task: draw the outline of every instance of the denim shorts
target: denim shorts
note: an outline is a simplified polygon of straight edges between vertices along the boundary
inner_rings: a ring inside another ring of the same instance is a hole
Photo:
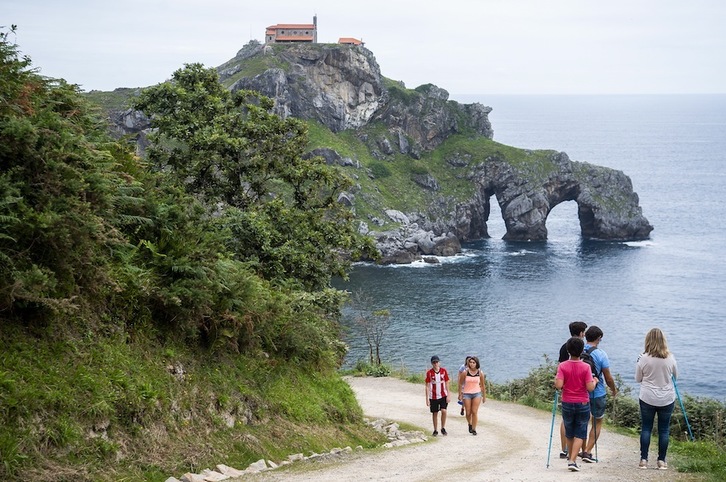
[[[483,397],[481,392],[477,392],[475,393],[463,393],[462,396],[463,399],[471,399]]]
[[[591,413],[595,419],[601,419],[604,417],[606,405],[606,396],[601,396],[603,397],[591,398],[590,401]]]
[[[562,417],[565,428],[565,433],[567,438],[578,438],[583,440],[587,438],[588,424],[590,417],[590,405],[588,402],[580,403],[576,403],[562,402]]]

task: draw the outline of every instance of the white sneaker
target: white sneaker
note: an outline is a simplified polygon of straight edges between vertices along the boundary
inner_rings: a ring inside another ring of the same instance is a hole
[[[646,469],[648,468],[648,464],[646,459],[641,459],[638,468],[641,469]]]
[[[668,468],[667,464],[665,461],[659,460],[657,462],[657,468],[660,470],[667,470]]]

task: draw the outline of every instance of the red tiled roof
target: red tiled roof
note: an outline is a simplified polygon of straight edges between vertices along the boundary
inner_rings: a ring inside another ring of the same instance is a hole
[[[345,37],[341,37],[338,41],[339,44],[346,44],[361,45],[363,41],[357,40],[359,39]]]
[[[315,28],[315,24],[278,24],[267,27],[267,29],[307,29],[311,30]]]

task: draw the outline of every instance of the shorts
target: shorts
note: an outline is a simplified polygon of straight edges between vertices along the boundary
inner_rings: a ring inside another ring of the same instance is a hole
[[[590,399],[590,407],[592,416],[596,419],[601,419],[604,417],[606,405],[606,396],[599,397]]]
[[[444,397],[439,399],[430,399],[430,413],[436,413],[441,410],[446,411],[448,404],[447,399],[448,398]]]
[[[590,406],[589,402],[579,403],[562,402],[562,417],[565,428],[565,433],[567,439],[572,438],[587,439],[588,425],[590,417]]]
[[[474,393],[463,393],[462,396],[463,399],[473,399],[482,397],[482,393],[481,392],[478,392]]]

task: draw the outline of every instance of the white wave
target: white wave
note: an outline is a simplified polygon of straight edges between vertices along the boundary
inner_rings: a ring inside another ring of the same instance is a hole
[[[510,256],[523,256],[527,254],[535,254],[535,252],[534,251],[530,251],[525,249],[521,249],[521,250],[513,252],[508,252],[507,255]]]
[[[631,247],[646,247],[655,246],[654,242],[647,240],[643,240],[645,241],[637,241],[623,242],[623,245],[624,244]]]

